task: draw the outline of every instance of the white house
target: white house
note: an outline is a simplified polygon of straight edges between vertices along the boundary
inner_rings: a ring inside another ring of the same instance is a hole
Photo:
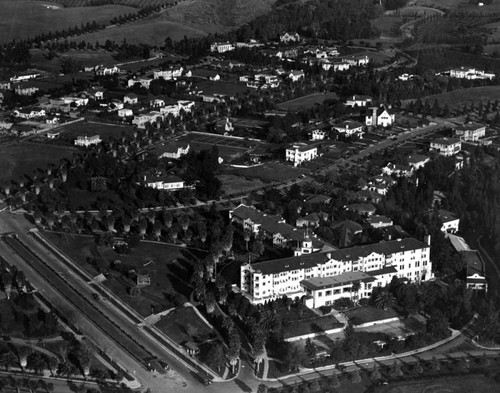
[[[386,166],[382,168],[382,173],[385,175],[390,176],[394,175],[398,177],[409,177],[413,175],[414,168],[415,167],[398,164],[394,164],[389,162]]]
[[[98,66],[95,70],[96,75],[104,76],[105,75],[111,75],[116,74],[120,72],[120,70],[117,66],[107,67],[102,66]]]
[[[288,75],[289,79],[293,81],[291,82],[296,82],[300,80],[301,79],[305,78],[305,74],[304,71],[300,70],[292,70]]]
[[[311,134],[311,140],[314,141],[323,140],[325,139],[327,135],[327,131],[318,129],[314,129]]]
[[[119,109],[117,113],[119,115],[117,116],[123,118],[127,117],[131,117],[133,116],[133,112],[132,109],[126,108],[121,108],[123,109]]]
[[[318,150],[317,146],[309,145],[305,143],[297,143],[286,149],[286,161],[291,161],[296,167],[304,162],[312,160],[318,156]]]
[[[339,133],[344,134],[347,136],[351,136],[357,134],[362,138],[363,130],[364,125],[356,121],[348,120],[333,126],[333,130],[334,129],[339,132]]]
[[[381,215],[374,215],[367,217],[366,220],[371,227],[376,228],[382,228],[386,227],[391,226],[393,225],[393,221],[388,217]]]
[[[417,170],[423,167],[429,162],[430,162],[430,157],[422,155],[410,155],[408,158],[408,164],[416,170]]]
[[[151,123],[151,124],[155,123],[158,119],[163,119],[163,117],[161,113],[156,111],[150,111],[152,112],[142,114],[135,116],[133,120],[132,119],[132,124],[134,124],[138,126],[138,128],[145,128],[147,123]]]
[[[347,99],[345,105],[348,106],[354,107],[356,106],[361,107],[365,107],[372,103],[372,98],[368,96],[360,95],[355,95],[351,98]]]
[[[289,34],[291,33],[286,32],[280,35],[280,41],[284,43],[296,42],[300,42],[300,35],[297,33]]]
[[[443,225],[442,225],[441,230],[442,232],[451,233],[453,234],[459,231],[460,219],[457,217],[452,213],[448,211],[443,210],[439,210],[438,215]]]
[[[369,57],[366,55],[352,55],[348,56],[342,57],[342,61],[348,63],[353,66],[363,66],[368,64],[369,62]]]
[[[150,85],[153,80],[154,79],[148,78],[133,78],[128,80],[127,85],[128,87],[132,87],[136,84],[140,84],[140,86],[144,88],[149,89]]]
[[[173,191],[181,189],[185,187],[185,183],[182,179],[177,176],[171,175],[167,175],[159,173],[153,174],[144,176],[144,184],[148,187],[156,189],[161,190]]]
[[[397,240],[324,252],[307,254],[293,257],[242,265],[240,269],[240,287],[244,295],[254,304],[261,304],[269,300],[274,300],[285,295],[292,298],[305,296],[309,296],[316,299],[313,304],[305,303],[312,307],[318,307],[329,304],[318,299],[324,297],[332,303],[334,299],[333,294],[319,293],[313,294],[313,291],[320,291],[333,290],[338,288],[315,288],[308,284],[319,284],[318,279],[327,279],[324,284],[340,287],[340,291],[335,293],[339,298],[346,295],[354,282],[362,281],[359,296],[364,297],[370,297],[373,286],[386,286],[394,276],[416,282],[426,281],[433,278],[429,244],[411,238]]]
[[[451,69],[449,72],[449,76],[455,78],[474,80],[475,79],[486,79],[491,80],[495,78],[495,74],[486,72],[481,70],[477,70],[473,68],[468,68],[463,67],[456,69]]]
[[[210,49],[212,53],[213,52],[223,53],[229,51],[231,51],[235,49],[234,45],[228,42],[222,43],[216,42],[212,44],[211,45]]]
[[[190,148],[190,145],[186,143],[187,144],[175,144],[163,145],[159,147],[158,156],[159,159],[164,158],[178,159],[183,155],[184,155],[188,153]]]
[[[371,112],[366,116],[365,123],[368,126],[379,126],[386,127],[390,126],[394,123],[395,119],[395,113],[391,109],[386,107],[384,104],[379,107],[370,107]]]
[[[101,143],[102,141],[99,135],[89,136],[78,136],[74,143],[77,146],[87,147]]]
[[[452,156],[456,154],[461,151],[461,140],[453,138],[448,138],[439,138],[431,141],[430,146],[430,151],[437,151],[440,155],[445,156]]]
[[[138,97],[136,94],[132,93],[129,93],[124,96],[123,101],[126,105],[127,104],[133,105],[138,103]]]
[[[153,78],[156,79],[162,78],[165,80],[169,80],[176,79],[182,76],[182,71],[183,73],[184,69],[182,66],[176,66],[178,67],[174,67],[164,70],[155,70],[153,74]]]
[[[458,138],[463,141],[468,141],[477,142],[481,138],[483,138],[486,134],[486,126],[481,124],[475,123],[467,123],[469,124],[464,124],[457,127],[454,131],[454,136]]]
[[[488,288],[488,284],[486,278],[485,265],[480,253],[475,250],[467,250],[460,253],[465,260],[467,268],[466,287],[474,291],[482,291],[486,292]]]

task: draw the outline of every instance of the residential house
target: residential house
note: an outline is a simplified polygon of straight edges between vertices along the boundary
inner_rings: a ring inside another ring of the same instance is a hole
[[[176,143],[165,145],[163,144],[157,148],[158,157],[159,159],[164,158],[174,159],[178,159],[189,152],[190,146],[188,143],[184,144]]]
[[[363,124],[360,123],[355,121],[349,120],[345,121],[344,121],[339,124],[333,126],[333,129],[340,133],[345,135],[349,137],[355,135],[360,136],[358,137],[362,138],[363,132]]]
[[[143,176],[145,186],[159,190],[174,191],[182,189],[185,187],[185,182],[180,177],[173,175],[164,174],[160,172],[149,174]]]
[[[159,98],[155,98],[149,102],[150,106],[154,108],[160,108],[165,106],[166,105],[165,100]]]
[[[11,82],[7,81],[0,81],[0,90],[10,90],[12,87]]]
[[[456,154],[461,151],[461,140],[454,138],[449,138],[443,137],[445,138],[440,138],[433,140],[430,144],[430,150],[438,152],[440,155],[448,157]]]
[[[329,215],[327,213],[321,212],[314,212],[305,216],[298,219],[297,219],[296,223],[296,227],[300,228],[303,227],[318,227],[320,224],[320,222],[328,220]]]
[[[413,174],[414,169],[412,166],[408,166],[399,164],[394,164],[389,162],[386,166],[382,168],[382,172],[384,175],[391,176],[393,175],[399,177],[411,177]]]
[[[155,70],[153,74],[153,79],[158,79],[162,78],[165,80],[174,80],[182,76],[184,69],[182,66],[176,66],[178,67],[174,67],[164,70]]]
[[[430,157],[423,155],[410,155],[408,158],[408,164],[416,170],[417,170],[424,167],[429,161],[430,163]]]
[[[349,247],[352,245],[356,235],[360,235],[363,231],[363,227],[359,224],[353,221],[347,220],[336,222],[332,222],[331,228],[334,233],[336,238],[338,242],[338,246],[342,248]]]
[[[453,234],[459,231],[460,219],[450,212],[445,210],[439,210],[438,213],[439,219],[441,220],[442,224],[441,230],[442,232],[451,233]]]
[[[132,93],[129,93],[124,96],[123,101],[126,104],[133,105],[138,103],[138,97],[136,94]]]
[[[369,297],[374,287],[387,285],[394,276],[417,282],[425,281],[433,278],[429,244],[410,238],[392,241],[384,241],[379,243],[325,252],[321,252],[268,261],[243,264],[240,269],[240,288],[244,295],[254,304],[260,304],[286,296],[292,298],[307,296],[306,303],[311,307],[318,307],[328,303],[314,302],[308,301],[309,296],[318,299],[323,296],[331,296],[324,293],[313,293],[313,291],[341,290],[335,295],[346,296],[354,282],[362,281],[359,296],[364,298]],[[375,279],[359,274],[359,272],[369,275]],[[320,278],[325,279],[330,281],[319,282]],[[332,286],[323,289],[323,285]],[[350,281],[351,285],[345,285]],[[332,303],[334,298],[329,299]]]
[[[127,85],[129,88],[134,86],[134,85],[138,84],[142,87],[146,89],[149,89],[150,85],[153,80],[154,79],[148,78],[133,78],[128,80]]]
[[[462,251],[461,254],[465,260],[467,268],[466,287],[471,290],[476,291],[487,292],[488,288],[488,284],[486,278],[485,265],[480,253],[476,250],[470,250],[468,251]]]
[[[352,66],[363,66],[368,64],[369,62],[369,57],[366,55],[349,55],[351,56],[346,56],[342,57],[342,61],[348,63]]]
[[[307,204],[315,205],[318,204],[326,204],[330,203],[331,199],[331,197],[326,195],[315,194],[310,196],[303,201]]]
[[[464,124],[459,126],[454,129],[454,136],[459,138],[460,140],[465,141],[477,142],[481,138],[483,138],[486,134],[486,126],[482,124],[474,123]]]
[[[390,126],[394,123],[395,119],[395,113],[391,109],[386,107],[384,104],[379,107],[373,107],[369,108],[370,110],[365,119],[365,124],[372,127],[379,126],[386,127]]]
[[[368,96],[360,95],[355,95],[350,98],[346,100],[345,105],[348,106],[354,107],[356,106],[361,107],[365,107],[372,103],[372,98]]]
[[[121,71],[120,70],[117,66],[107,67],[105,67],[101,65],[102,66],[97,66],[95,70],[95,74],[101,76],[112,75],[117,74]]]
[[[53,140],[54,139],[58,139],[60,137],[60,133],[59,132],[55,132],[49,131],[46,135],[47,139]]]
[[[288,78],[293,82],[296,82],[300,80],[301,79],[305,78],[305,75],[304,71],[300,70],[293,70],[288,74]]]
[[[78,136],[74,143],[77,146],[87,147],[101,143],[102,141],[99,135],[89,136]]]
[[[145,128],[148,123],[152,124],[156,123],[158,119],[163,119],[163,114],[157,111],[151,111],[151,112],[138,115],[134,116],[134,119],[132,120],[132,124],[137,125],[138,128]]]
[[[132,109],[126,108],[121,108],[123,109],[119,109],[117,113],[119,118],[131,117],[133,116],[133,112]]]
[[[371,227],[376,228],[382,228],[386,227],[391,226],[393,225],[393,221],[388,217],[381,215],[373,215],[371,216],[366,218],[366,220]]]
[[[309,145],[305,143],[297,143],[286,149],[286,161],[292,162],[296,167],[304,162],[312,160],[318,157],[318,147],[314,145]]]
[[[376,211],[376,207],[370,204],[354,203],[356,204],[351,204],[346,206],[346,209],[349,210],[356,212],[361,215],[369,216],[373,215]]]
[[[311,140],[313,141],[324,140],[327,135],[327,131],[318,129],[314,129],[311,133]]]
[[[20,73],[15,75],[10,78],[10,82],[16,83],[21,82],[27,81],[31,79],[35,79],[41,77],[41,73],[39,71],[31,70],[33,71],[28,71]]]
[[[300,42],[300,35],[296,33],[293,33],[291,34],[287,32],[285,32],[279,36],[281,42],[283,43]]]
[[[495,74],[486,72],[482,70],[477,70],[473,68],[468,68],[463,67],[456,69],[452,69],[448,72],[443,73],[445,74],[449,74],[450,77],[464,79],[475,80],[473,79],[491,80],[495,78]]]

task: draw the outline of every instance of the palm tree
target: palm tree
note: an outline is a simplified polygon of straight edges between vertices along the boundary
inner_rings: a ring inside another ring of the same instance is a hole
[[[375,304],[377,308],[381,309],[386,310],[389,308],[391,308],[395,305],[396,301],[395,297],[389,291],[385,290],[384,289],[378,296],[375,300]]]
[[[361,285],[360,281],[356,281],[352,283],[350,290],[351,296],[351,300],[353,300],[352,295],[354,292],[355,294],[354,299],[354,303],[356,304],[358,300],[359,296],[359,292]]]

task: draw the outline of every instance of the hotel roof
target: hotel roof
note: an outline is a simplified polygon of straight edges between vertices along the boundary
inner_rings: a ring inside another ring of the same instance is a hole
[[[340,274],[336,276],[328,277],[314,277],[310,279],[300,281],[302,285],[312,290],[317,290],[343,286],[359,281],[366,282],[372,282],[376,280],[374,277],[366,273],[359,271],[355,271],[351,272],[347,272]]]

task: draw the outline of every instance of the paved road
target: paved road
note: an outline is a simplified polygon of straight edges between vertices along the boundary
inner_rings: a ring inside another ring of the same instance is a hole
[[[325,175],[329,172],[337,168],[341,165],[351,164],[361,160],[374,153],[390,147],[394,147],[404,143],[430,134],[445,128],[451,127],[453,124],[445,120],[439,119],[431,119],[434,124],[416,129],[407,131],[403,133],[398,134],[395,138],[391,139],[390,138],[383,140],[378,143],[368,147],[346,159],[339,163],[337,162],[321,170],[319,174]]]

